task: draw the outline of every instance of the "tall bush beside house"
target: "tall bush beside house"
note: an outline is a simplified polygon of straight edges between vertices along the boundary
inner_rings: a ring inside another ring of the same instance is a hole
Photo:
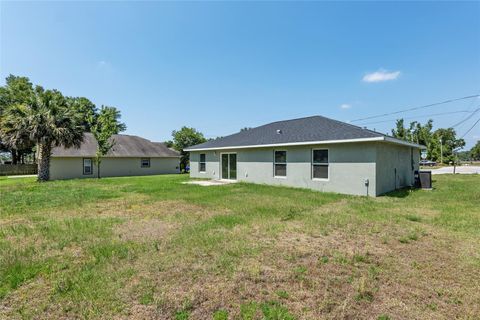
[[[186,167],[189,162],[189,153],[184,151],[185,148],[198,144],[202,143],[207,141],[202,133],[193,128],[191,128],[184,126],[179,131],[174,130],[172,133],[173,141],[173,145],[174,149],[175,149],[181,153],[180,166],[181,171],[186,169]]]
[[[127,126],[119,121],[121,117],[120,113],[121,112],[114,107],[102,106],[99,112],[91,115],[89,122],[90,122],[90,130],[96,139],[98,144],[95,159],[95,163],[97,166],[97,178],[100,178],[100,173],[102,158],[115,146],[115,141],[111,136],[125,130]]]
[[[56,146],[71,147],[78,147],[83,140],[84,127],[81,120],[81,115],[77,113],[68,106],[66,98],[58,91],[54,90],[45,90],[40,87],[36,87],[34,96],[29,102],[22,104],[9,105],[3,112],[0,122],[0,133],[2,141],[8,146],[13,147],[17,146],[20,141],[30,141],[35,143],[37,147],[38,157],[38,181],[47,181],[50,177],[49,167],[52,148]]]

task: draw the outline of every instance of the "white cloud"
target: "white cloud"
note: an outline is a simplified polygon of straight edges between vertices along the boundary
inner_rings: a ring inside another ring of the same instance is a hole
[[[365,75],[362,80],[365,82],[373,83],[374,82],[381,82],[385,81],[394,80],[398,78],[401,72],[399,71],[395,71],[391,72],[382,69],[375,72],[365,74]]]
[[[341,103],[340,108],[345,110],[346,109],[350,109],[352,106],[349,104],[342,104]]]
[[[103,60],[97,62],[97,66],[100,68],[107,66],[107,62]]]

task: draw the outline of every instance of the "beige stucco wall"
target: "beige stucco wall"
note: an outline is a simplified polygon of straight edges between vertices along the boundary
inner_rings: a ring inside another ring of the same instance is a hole
[[[308,188],[321,191],[360,195],[376,196],[376,190],[375,167],[377,146],[372,143],[346,143],[342,144],[336,144],[273,148],[260,148],[199,152],[190,152],[191,178],[201,178],[220,179],[220,154],[224,152],[237,152],[237,177],[239,181]],[[329,180],[312,179],[311,155],[313,149],[329,149]],[[287,178],[274,177],[274,166],[273,162],[274,150],[287,150]],[[198,162],[200,153],[206,153],[206,173],[199,172]],[[365,186],[365,179],[369,179],[369,187]]]
[[[171,174],[179,172],[179,158],[150,158],[150,167],[146,168],[142,168],[140,162],[142,158],[103,158],[101,165],[100,172],[102,177],[127,176],[153,175],[160,174]],[[97,166],[94,165],[93,175],[83,175],[83,158],[75,157],[52,157],[50,164],[50,178],[53,180],[62,179],[85,178],[97,177]]]

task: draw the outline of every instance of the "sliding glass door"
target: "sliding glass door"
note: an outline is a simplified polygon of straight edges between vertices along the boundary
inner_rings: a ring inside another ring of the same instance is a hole
[[[225,153],[221,155],[221,178],[223,179],[232,180],[236,180],[237,178],[237,155],[234,153]]]
[[[224,179],[229,179],[229,173],[228,169],[229,165],[229,155],[227,154],[222,154],[221,159],[222,159],[221,166],[221,178]]]

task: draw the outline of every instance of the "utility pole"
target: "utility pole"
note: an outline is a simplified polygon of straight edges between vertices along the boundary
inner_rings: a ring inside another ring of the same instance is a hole
[[[453,173],[455,176],[456,172],[456,152],[454,148],[453,153],[453,163],[454,161],[453,165],[454,163]]]
[[[443,164],[443,149],[442,142],[442,138],[440,138],[440,143],[441,155],[440,153],[441,159],[441,164]]]

